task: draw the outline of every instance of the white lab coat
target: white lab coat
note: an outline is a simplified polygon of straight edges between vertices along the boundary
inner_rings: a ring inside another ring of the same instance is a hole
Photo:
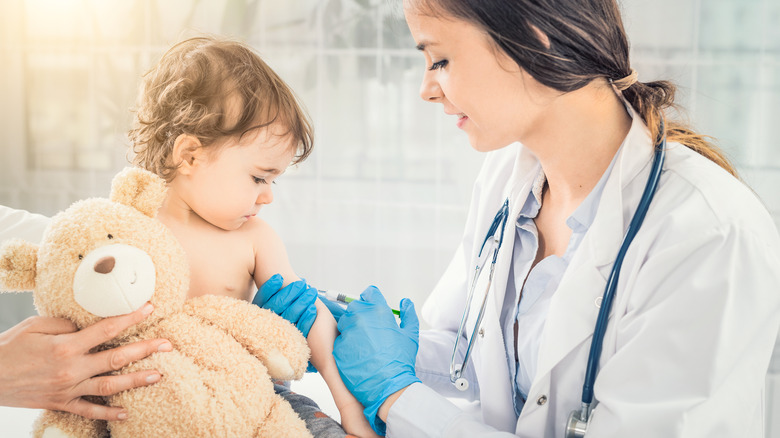
[[[17,210],[6,206],[0,205],[0,243],[6,240],[14,238],[24,239],[35,243],[39,242],[50,220],[48,217],[23,210]]]
[[[588,437],[763,437],[763,392],[765,375],[780,322],[780,239],[770,216],[751,191],[707,159],[681,145],[670,143],[659,187],[643,225],[625,258],[604,342],[595,389],[596,406]],[[392,408],[388,420],[388,437],[401,430],[405,436],[438,435],[448,437],[503,436],[500,430],[528,438],[563,437],[568,414],[580,406],[583,378],[598,309],[597,305],[624,235],[646,183],[652,160],[652,144],[646,125],[636,116],[603,191],[595,219],[570,264],[551,302],[538,359],[538,369],[519,419],[514,414],[509,366],[499,321],[512,257],[513,221],[522,205],[516,199],[529,192],[539,160],[518,144],[488,154],[475,186],[464,237],[457,253],[422,310],[423,317],[435,330],[422,332],[417,362],[418,374],[429,387],[446,396],[459,395],[448,380],[449,359],[465,302],[476,253],[499,206],[509,196],[511,212],[484,319],[472,356],[470,389],[465,395],[480,400],[482,421],[473,421],[460,414],[437,432],[423,426],[434,411],[423,405],[403,419]],[[475,296],[466,329],[470,337],[481,299]],[[406,391],[397,403],[410,403],[416,391]]]

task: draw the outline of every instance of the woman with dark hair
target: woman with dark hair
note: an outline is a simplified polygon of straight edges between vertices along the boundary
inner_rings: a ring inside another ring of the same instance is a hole
[[[402,300],[400,327],[377,288],[368,288],[340,317],[334,355],[346,386],[366,408],[364,412],[376,431],[397,437],[427,436],[446,437],[504,436],[541,437],[658,437],[763,436],[763,391],[765,375],[780,322],[780,239],[771,218],[753,192],[741,182],[725,157],[703,136],[666,117],[676,91],[670,82],[640,82],[629,61],[629,47],[616,0],[404,0],[404,16],[427,65],[420,93],[423,100],[441,104],[477,150],[487,153],[475,186],[464,237],[452,261],[422,310],[431,328],[420,333],[412,302]],[[482,415],[474,419],[444,397],[479,401]],[[593,334],[604,334],[600,354],[589,360]],[[605,307],[605,330],[594,331],[601,307]],[[590,370],[597,370],[594,384],[582,385]],[[637,233],[635,214],[645,220]],[[578,434],[567,435],[567,425],[573,425]],[[648,205],[643,195],[647,187],[652,199]],[[488,268],[475,275],[475,265]]]

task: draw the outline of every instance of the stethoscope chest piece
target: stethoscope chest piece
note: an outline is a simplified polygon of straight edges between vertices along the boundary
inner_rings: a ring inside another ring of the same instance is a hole
[[[584,438],[586,432],[588,428],[590,418],[586,419],[581,418],[582,410],[575,410],[570,413],[568,420],[565,432],[565,438]],[[592,418],[592,412],[590,416]]]
[[[466,378],[460,377],[455,380],[454,384],[457,389],[461,391],[465,391],[469,388],[469,384]]]

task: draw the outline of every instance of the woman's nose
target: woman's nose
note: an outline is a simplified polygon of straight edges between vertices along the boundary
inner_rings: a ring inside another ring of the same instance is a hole
[[[422,83],[420,89],[420,95],[423,100],[430,102],[435,102],[443,96],[441,89],[437,81],[436,81],[431,77],[433,72],[429,71],[426,71],[423,77]]]

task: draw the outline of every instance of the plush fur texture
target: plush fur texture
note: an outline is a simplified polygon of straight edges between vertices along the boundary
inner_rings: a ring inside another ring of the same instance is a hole
[[[246,302],[222,296],[206,296],[186,300],[189,270],[183,250],[172,233],[154,217],[165,196],[165,183],[155,175],[137,168],[128,168],[115,177],[110,199],[95,198],[77,202],[54,217],[40,245],[15,240],[0,247],[0,281],[7,290],[33,290],[36,307],[41,315],[68,318],[81,329],[102,319],[84,308],[74,296],[74,277],[89,253],[98,249],[110,252],[113,245],[132,246],[151,257],[154,268],[153,293],[150,300],[156,309],[147,319],[125,331],[100,349],[113,347],[144,339],[165,338],[173,344],[174,351],[154,354],[119,371],[123,374],[141,370],[158,369],[164,377],[156,384],[123,392],[101,401],[128,409],[129,419],[121,422],[92,421],[65,412],[45,411],[36,425],[36,437],[294,437],[310,437],[304,423],[284,400],[274,392],[272,379],[299,379],[305,371],[309,355],[306,341],[295,327],[275,314]],[[119,271],[124,260],[118,257],[110,266]],[[99,306],[101,301],[117,298],[110,296],[91,300]],[[105,267],[87,266],[90,271],[106,271]]]

